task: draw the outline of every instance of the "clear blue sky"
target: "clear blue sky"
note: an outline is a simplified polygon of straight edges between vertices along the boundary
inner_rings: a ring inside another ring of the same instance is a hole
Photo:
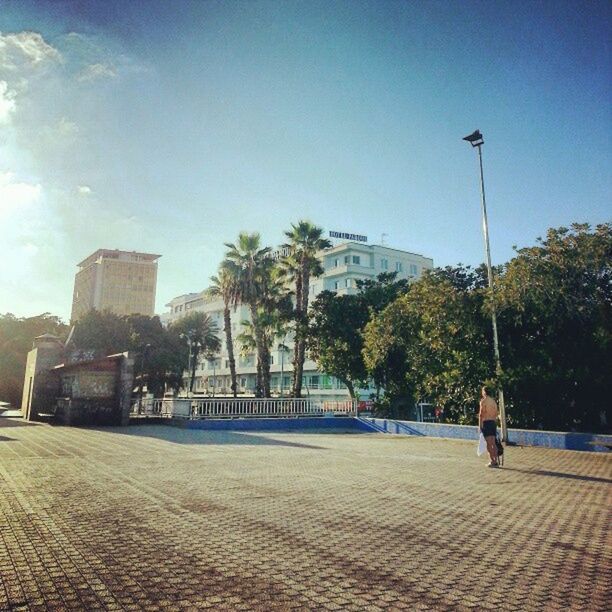
[[[328,229],[365,234],[376,244],[385,232],[387,245],[432,256],[436,265],[480,263],[483,258],[476,154],[461,138],[479,127],[485,136],[484,158],[493,261],[501,264],[513,255],[512,245],[529,246],[549,228],[578,222],[600,223],[612,218],[611,6],[610,2],[516,1],[340,2],[224,2],[4,0],[0,2],[0,227],[3,262],[0,268],[0,311],[23,316],[48,311],[68,318],[76,263],[97,248],[117,248],[160,253],[157,312],[175,295],[203,289],[224,255],[224,242],[233,241],[240,230],[259,231],[265,243],[278,245],[290,223],[304,217]]]

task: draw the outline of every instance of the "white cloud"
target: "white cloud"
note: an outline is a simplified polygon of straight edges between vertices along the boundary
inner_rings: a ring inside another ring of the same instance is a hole
[[[9,123],[11,114],[15,111],[16,107],[15,100],[15,94],[9,89],[6,81],[0,81],[0,125]]]
[[[92,81],[105,78],[113,78],[117,76],[117,73],[115,68],[108,64],[98,63],[94,63],[86,66],[78,75],[77,79],[82,82]]]
[[[77,189],[78,193],[82,195],[88,195],[92,193],[92,191],[90,187],[86,185],[79,185]]]
[[[6,70],[15,71],[19,70],[24,64],[29,65],[38,65],[48,61],[51,62],[62,62],[62,57],[59,51],[47,43],[39,33],[35,32],[24,31],[19,33],[5,34],[0,33],[0,67]]]
[[[41,185],[18,181],[13,173],[9,172],[0,172],[0,217],[5,219],[16,212],[18,217],[22,217],[24,213],[40,202],[42,197],[42,189]]]

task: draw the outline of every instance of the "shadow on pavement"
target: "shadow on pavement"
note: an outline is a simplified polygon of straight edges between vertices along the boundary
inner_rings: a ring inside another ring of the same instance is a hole
[[[8,417],[0,416],[0,428],[6,427],[37,426],[41,424],[24,420],[20,417]]]
[[[98,431],[105,431],[130,436],[153,438],[176,444],[189,445],[241,445],[280,446],[324,450],[326,447],[274,439],[270,437],[268,432],[257,435],[233,431],[218,431],[194,430],[162,426],[148,425],[150,426],[131,426],[127,428],[94,428]]]
[[[579,475],[568,473],[535,469],[537,470],[530,470],[505,467],[502,468],[504,472],[509,471],[519,472],[524,474],[546,476],[593,482],[612,483],[612,479],[601,477]]]

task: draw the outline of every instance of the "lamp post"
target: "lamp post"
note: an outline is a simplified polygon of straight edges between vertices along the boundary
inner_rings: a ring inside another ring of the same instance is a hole
[[[281,362],[280,383],[280,398],[284,397],[284,355],[288,348],[285,344],[281,342],[278,346],[278,348],[281,354]]]
[[[196,363],[191,362],[197,356],[194,352],[194,347],[195,343],[191,332],[186,333],[181,333],[180,336],[183,339],[187,340],[188,347],[189,351],[188,361],[189,383],[189,396],[193,396],[193,388],[194,384],[195,372]]]
[[[491,312],[493,336],[493,344],[496,373],[498,380],[500,417],[502,440],[508,442],[506,416],[503,390],[499,382],[499,377],[502,371],[501,365],[498,336],[496,312],[496,308],[490,250],[489,236],[487,215],[485,193],[483,169],[482,154],[481,148],[484,143],[484,138],[480,131],[477,130],[462,139],[471,144],[473,148],[477,148],[479,159],[483,231],[487,266],[488,283],[491,294]]]
[[[152,344],[148,343],[143,346],[141,354],[140,374],[139,379],[139,393],[138,410],[138,414],[141,414],[142,410],[143,384],[143,380],[145,372],[146,366],[146,361],[147,353]],[[147,386],[147,392],[148,390],[148,384]]]

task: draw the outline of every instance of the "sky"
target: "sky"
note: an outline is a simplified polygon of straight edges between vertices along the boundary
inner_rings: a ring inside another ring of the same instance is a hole
[[[0,312],[29,317],[46,311],[69,319],[76,264],[98,248],[160,253],[156,311],[161,314],[172,297],[204,289],[223,258],[226,242],[233,242],[241,231],[260,232],[263,244],[278,246],[290,224],[305,218],[326,229],[367,235],[370,242],[431,256],[437,266],[484,261],[477,154],[462,138],[477,128],[484,133],[483,157],[493,264],[501,264],[513,257],[513,247],[532,246],[547,229],[584,221],[593,225],[612,220],[611,4],[607,2],[477,1],[272,1],[0,0]]]

